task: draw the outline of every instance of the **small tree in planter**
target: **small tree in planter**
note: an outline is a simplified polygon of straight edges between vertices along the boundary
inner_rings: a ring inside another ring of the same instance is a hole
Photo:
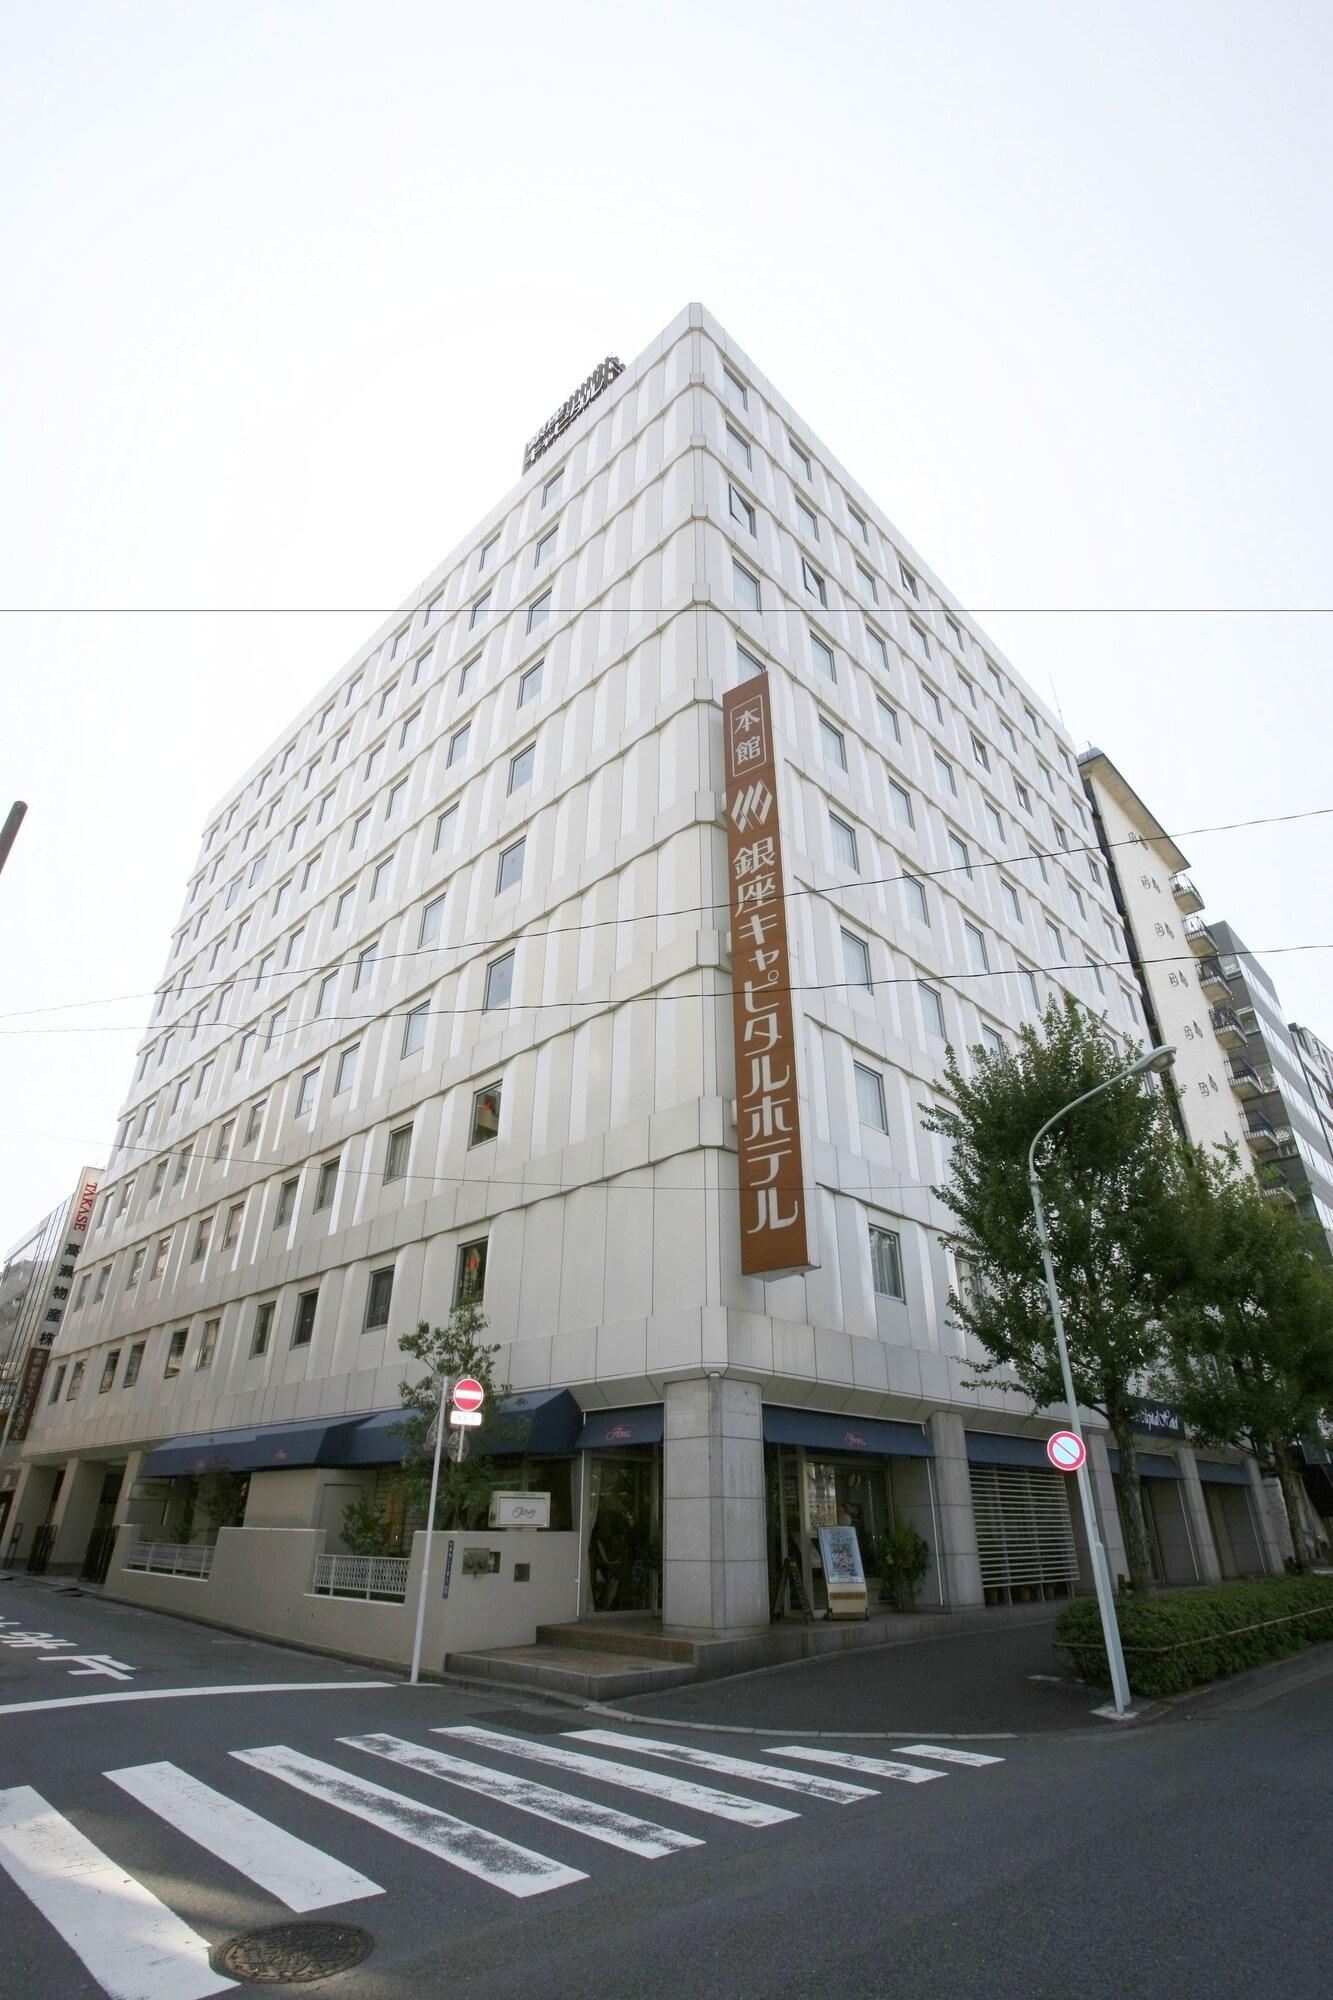
[[[914,1609],[919,1587],[930,1565],[930,1546],[914,1527],[904,1521],[889,1532],[876,1537],[876,1550],[880,1571],[880,1602],[895,1603],[900,1611],[909,1612]]]

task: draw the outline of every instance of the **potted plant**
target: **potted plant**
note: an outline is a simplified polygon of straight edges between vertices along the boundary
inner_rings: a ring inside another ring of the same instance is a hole
[[[908,1523],[900,1523],[889,1532],[876,1537],[876,1550],[880,1573],[880,1602],[895,1603],[900,1611],[908,1612],[914,1609],[918,1588],[930,1565],[930,1546],[916,1529]]]

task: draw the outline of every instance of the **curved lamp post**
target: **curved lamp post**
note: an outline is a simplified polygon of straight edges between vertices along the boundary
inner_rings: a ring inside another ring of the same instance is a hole
[[[1154,1050],[1061,1108],[1037,1131],[1028,1150],[1028,1179],[1065,1396],[1069,1413],[1069,1427],[1082,1443],[1083,1439],[1048,1235],[1035,1162],[1035,1151],[1042,1138],[1067,1114],[1122,1081],[1148,1072],[1169,1070],[1175,1056],[1175,1047],[1166,1046]],[[1076,1474],[1111,1678],[1116,1718],[1124,1718],[1130,1711],[1130,1695],[1107,1559],[1099,1530],[1086,1457]]]

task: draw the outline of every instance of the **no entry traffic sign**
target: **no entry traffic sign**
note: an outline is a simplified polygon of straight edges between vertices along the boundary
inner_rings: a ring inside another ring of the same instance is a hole
[[[1069,1473],[1077,1472],[1086,1460],[1086,1448],[1081,1438],[1071,1431],[1063,1430],[1050,1435],[1046,1444],[1046,1451],[1051,1464],[1059,1470]]]
[[[484,1400],[485,1392],[482,1384],[474,1378],[465,1376],[460,1378],[453,1388],[452,1401],[456,1409],[466,1412],[473,1412],[479,1410]]]

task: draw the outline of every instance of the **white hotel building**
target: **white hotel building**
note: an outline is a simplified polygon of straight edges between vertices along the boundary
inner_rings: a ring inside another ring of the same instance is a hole
[[[553,1491],[553,1523],[599,1539],[581,1573],[584,1610],[661,1606],[667,1626],[722,1633],[765,1625],[778,1562],[793,1550],[821,1607],[815,1528],[850,1518],[869,1539],[896,1518],[917,1523],[933,1550],[922,1602],[961,1607],[1065,1591],[1079,1563],[1065,1487],[1041,1454],[1046,1425],[998,1390],[970,1387],[968,1345],[950,1320],[940,1148],[919,1125],[947,1045],[1003,1044],[1062,987],[1137,1038],[1145,1024],[1070,741],[1060,725],[865,493],[710,315],[692,305],[587,404],[514,487],[259,756],[209,815],[129,1090],[79,1280],[26,1445],[18,1540],[55,1525],[53,1563],[78,1563],[108,1472],[123,1467],[121,1516],[170,1535],[185,1473],[222,1465],[250,1473],[247,1522],[323,1528],[335,1548],[344,1505],[393,1458],[402,1331],[444,1317],[468,1277],[480,1287],[503,1380],[525,1396],[531,1435],[513,1480]],[[767,673],[777,750],[812,1269],[770,1281],[741,1276],[719,703],[740,676]],[[1182,1448],[1185,1538],[1208,1539],[1191,1453]],[[1092,1455],[1114,1563],[1118,1535],[1101,1435]]]

